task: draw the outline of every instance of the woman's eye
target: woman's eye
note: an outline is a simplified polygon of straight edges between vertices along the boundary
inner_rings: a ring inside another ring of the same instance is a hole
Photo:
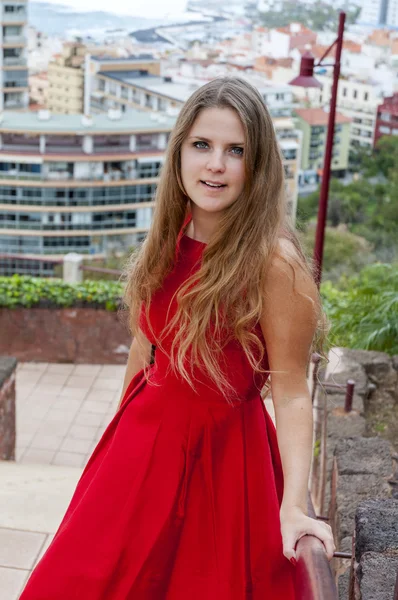
[[[239,147],[235,147],[231,149],[234,151],[238,151],[236,153],[241,156],[243,156],[243,148]]]
[[[200,149],[207,146],[207,143],[202,141],[197,141],[199,142],[195,142],[194,141],[193,146]]]
[[[203,141],[195,141],[197,142],[193,142],[193,146],[198,149],[204,149],[208,148],[208,143]],[[232,153],[237,155],[239,156],[243,156],[243,148],[241,147],[232,147],[231,149]]]

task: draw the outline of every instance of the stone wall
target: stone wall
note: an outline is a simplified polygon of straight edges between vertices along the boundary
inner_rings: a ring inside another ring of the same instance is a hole
[[[388,500],[373,500],[362,502],[357,509],[355,519],[355,564],[353,588],[353,600],[393,600],[397,580],[398,566],[398,500],[393,498]]]
[[[15,391],[16,369],[17,362],[15,358],[7,357],[0,357],[0,460],[15,460],[16,421],[15,398]]]
[[[92,363],[125,364],[131,340],[127,325],[119,314],[101,309],[80,308],[60,309],[32,308],[28,309],[0,309],[0,329],[2,333],[0,341],[0,354],[15,356],[19,361],[59,362],[72,363]]]
[[[339,390],[326,388],[327,394],[319,386],[315,401],[319,413],[317,432],[320,450],[316,472],[317,479],[313,492],[318,501],[317,506],[319,513],[328,515],[332,526],[338,551],[353,554],[353,559],[333,559],[333,566],[337,577],[340,600],[360,598],[358,589],[367,585],[367,576],[361,577],[357,570],[362,568],[356,559],[355,538],[355,513],[365,500],[376,499],[386,503],[396,490],[393,458],[396,453],[392,442],[397,443],[396,429],[398,421],[398,361],[384,353],[360,351],[338,348],[333,350],[327,370],[320,378],[328,383],[345,385],[349,378],[356,381],[352,412],[348,413],[344,411],[345,388]],[[362,571],[368,573],[375,560],[375,556],[367,556]],[[392,563],[386,558],[384,569],[390,573],[389,578],[395,579],[391,571]],[[396,510],[395,517],[398,521],[398,507],[394,504],[390,510]],[[384,559],[382,555],[377,559],[379,565]],[[355,596],[354,583],[354,574],[357,591]],[[371,600],[373,595],[363,596]],[[325,412],[328,418],[323,418]],[[378,599],[383,596],[373,596]]]

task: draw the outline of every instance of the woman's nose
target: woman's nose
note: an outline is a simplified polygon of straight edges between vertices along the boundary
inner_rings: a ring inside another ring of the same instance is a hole
[[[210,156],[207,164],[207,168],[210,170],[215,171],[224,171],[225,169],[225,161],[222,153],[220,152],[213,152]]]

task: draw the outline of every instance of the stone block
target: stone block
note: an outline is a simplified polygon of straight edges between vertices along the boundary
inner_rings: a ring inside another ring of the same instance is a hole
[[[350,568],[343,573],[343,574],[339,576],[337,581],[338,595],[339,600],[347,600],[349,597],[350,575]]]
[[[385,440],[375,437],[370,438],[360,437],[354,437],[350,438],[342,438],[335,449],[335,453],[339,475],[343,475],[374,474],[381,478],[386,478],[391,476],[393,469],[390,444]]]
[[[328,417],[327,428],[328,437],[334,438],[364,436],[366,429],[366,420],[355,411],[351,411],[350,413],[346,413],[343,409],[339,408],[333,411]]]
[[[394,590],[398,566],[398,553],[382,554],[371,552],[366,552],[362,557],[357,570],[357,577],[361,592],[361,600],[392,600],[394,594]]]
[[[338,409],[344,409],[345,401],[345,393],[334,393],[328,391],[326,405],[329,414]],[[353,399],[352,409],[359,414],[364,414],[364,401],[363,396],[356,392],[356,388],[355,387]]]
[[[358,474],[339,475],[338,479],[336,497],[336,505],[338,529],[338,538],[340,541],[345,537],[352,536],[354,529],[356,509],[360,502],[369,498],[389,498],[391,494],[391,490],[389,484],[376,474],[367,474],[362,473]]]
[[[364,395],[367,393],[368,384],[368,380],[365,369],[359,361],[359,356],[354,353],[363,352],[344,348],[338,348],[339,358],[338,364],[331,372],[327,374],[326,381],[330,383],[344,385],[348,379],[354,379],[356,383],[355,390],[357,394]]]
[[[355,519],[356,527],[356,541],[355,548],[356,560],[359,562],[363,554],[367,552],[384,552],[388,550],[395,550],[398,554],[398,500],[390,498],[382,500],[371,499],[363,502],[357,507]]]

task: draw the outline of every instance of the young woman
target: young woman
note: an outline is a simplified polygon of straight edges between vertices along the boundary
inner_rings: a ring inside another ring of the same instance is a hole
[[[20,599],[31,600],[293,600],[295,544],[305,533],[319,537],[330,560],[335,549],[330,527],[307,516],[307,492],[312,449],[312,411],[305,370],[316,339],[321,339],[324,320],[317,289],[307,262],[285,216],[283,165],[271,119],[257,90],[240,78],[220,78],[207,83],[192,95],[181,110],[168,145],[167,158],[160,178],[152,227],[129,271],[126,297],[134,339],[130,350],[120,407],[89,460],[55,538],[32,575]],[[272,398],[276,416],[276,431],[259,395],[270,374]]]

